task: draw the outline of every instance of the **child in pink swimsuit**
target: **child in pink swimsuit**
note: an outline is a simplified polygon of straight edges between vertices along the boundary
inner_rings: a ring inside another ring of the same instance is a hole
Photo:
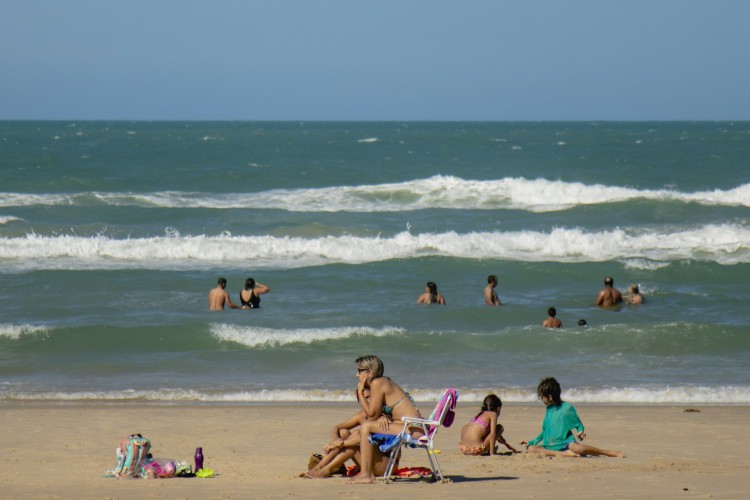
[[[459,444],[459,449],[462,454],[469,455],[495,455],[496,451],[495,442],[501,443],[514,453],[518,451],[506,441],[502,435],[504,428],[497,422],[502,406],[500,398],[493,394],[489,394],[484,400],[480,412],[469,422],[462,427],[461,434],[461,440]]]

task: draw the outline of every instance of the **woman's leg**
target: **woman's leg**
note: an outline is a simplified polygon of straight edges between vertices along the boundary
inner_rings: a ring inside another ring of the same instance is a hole
[[[360,456],[359,460],[360,464],[360,471],[357,475],[350,479],[349,483],[372,483],[374,479],[373,474],[374,445],[369,442],[370,434],[379,432],[379,425],[377,421],[365,421],[360,428]]]
[[[317,467],[309,471],[307,477],[314,478],[328,478],[348,460],[353,457],[358,450],[357,448],[343,448],[338,451],[327,464],[321,467]]]

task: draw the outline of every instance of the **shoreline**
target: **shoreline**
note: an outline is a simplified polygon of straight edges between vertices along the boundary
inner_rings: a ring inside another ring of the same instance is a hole
[[[525,454],[478,457],[461,456],[456,449],[461,426],[475,415],[478,404],[459,404],[454,426],[439,431],[436,439],[441,467],[452,483],[432,484],[415,480],[399,480],[395,484],[349,485],[340,477],[318,480],[301,479],[295,476],[306,469],[307,459],[327,441],[330,427],[357,411],[357,406],[345,403],[233,404],[67,403],[42,403],[0,403],[4,449],[0,456],[0,485],[4,498],[208,498],[349,497],[374,498],[399,493],[445,498],[496,495],[498,487],[513,498],[581,498],[636,498],[654,496],[665,498],[741,498],[750,486],[750,463],[742,439],[750,415],[750,406],[646,405],[575,404],[588,433],[587,443],[604,448],[623,450],[628,458],[543,458]],[[116,480],[102,478],[115,464],[114,449],[122,438],[138,431],[151,440],[154,457],[167,457],[191,462],[196,447],[203,447],[205,466],[217,472],[213,479]],[[544,414],[544,406],[506,404],[498,420],[506,427],[505,437],[513,444],[538,434]],[[405,450],[402,466],[426,466],[426,457],[422,450]],[[425,404],[419,405],[426,414],[432,409]],[[684,412],[696,406],[697,412]]]

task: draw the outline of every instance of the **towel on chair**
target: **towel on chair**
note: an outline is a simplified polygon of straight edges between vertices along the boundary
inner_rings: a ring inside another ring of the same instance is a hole
[[[400,435],[396,435],[378,433],[372,434],[369,438],[369,442],[374,445],[377,445],[381,452],[386,453],[390,452],[393,448],[399,446],[401,442],[401,439]]]

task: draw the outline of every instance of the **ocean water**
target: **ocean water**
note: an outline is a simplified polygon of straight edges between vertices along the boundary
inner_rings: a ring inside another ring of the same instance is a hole
[[[355,387],[355,357],[377,353],[384,361],[386,373],[420,400],[432,400],[446,386],[459,388],[462,401],[479,401],[492,390],[508,402],[534,402],[536,385],[543,376],[556,376],[571,402],[750,404],[750,122],[586,123],[6,122],[0,122],[0,403],[25,400],[203,402],[352,401]],[[258,310],[208,311],[207,292],[224,276],[234,303],[247,276],[271,287]],[[630,283],[639,283],[647,303],[605,311],[592,305],[608,274],[623,293]],[[414,304],[428,281],[435,281],[448,304],[444,307]],[[488,274],[497,274],[502,308],[485,307],[482,294]],[[565,328],[550,331],[540,326],[549,306],[555,306]]]

